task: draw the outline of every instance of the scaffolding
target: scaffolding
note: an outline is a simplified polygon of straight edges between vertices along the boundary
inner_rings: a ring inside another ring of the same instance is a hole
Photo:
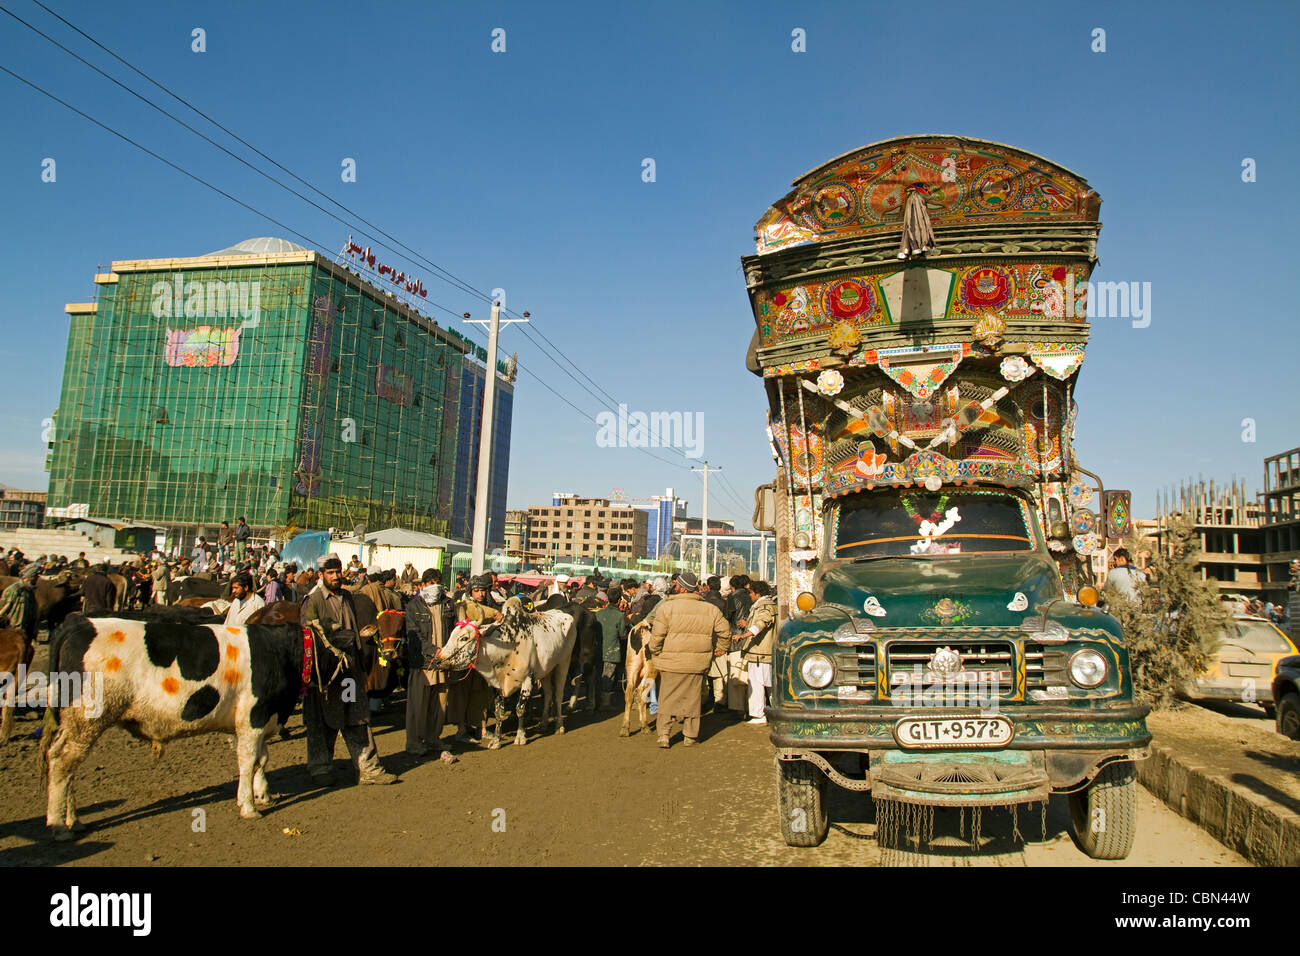
[[[83,504],[96,517],[148,521],[201,533],[243,515],[255,529],[397,526],[445,535],[449,525],[459,413],[460,363],[466,346],[400,301],[342,267],[306,252],[115,263],[112,272],[95,276],[99,291],[94,306],[69,306],[71,325],[50,482],[50,505]]]

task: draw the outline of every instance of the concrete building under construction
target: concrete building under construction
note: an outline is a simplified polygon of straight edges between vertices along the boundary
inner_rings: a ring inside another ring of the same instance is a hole
[[[1248,492],[1245,481],[1237,480],[1225,485],[1203,480],[1188,482],[1158,496],[1156,531],[1157,537],[1179,516],[1191,521],[1202,551],[1198,564],[1202,579],[1215,579],[1222,593],[1235,593],[1285,606],[1288,601],[1291,562],[1300,559],[1300,448],[1265,459],[1265,490],[1259,494]]]

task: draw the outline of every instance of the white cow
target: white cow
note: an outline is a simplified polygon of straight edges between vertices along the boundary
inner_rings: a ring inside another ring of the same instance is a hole
[[[488,749],[495,750],[501,746],[501,730],[506,716],[505,703],[500,693],[500,673],[518,643],[502,632],[500,623],[494,621],[481,624],[466,622],[458,624],[435,656],[433,665],[443,671],[461,671],[471,667],[480,674],[494,691],[493,727],[487,738]],[[528,689],[521,695],[517,708],[517,717],[522,733]]]
[[[517,708],[518,724],[515,743],[523,746],[527,741],[524,718],[532,687],[541,684],[544,698],[543,731],[550,721],[550,703],[554,700],[559,733],[563,733],[563,687],[576,641],[576,625],[573,615],[562,611],[528,612],[518,597],[507,600],[502,609],[503,621],[478,625],[464,622],[456,627],[435,659],[436,666],[450,670],[463,669],[472,665],[499,695],[495,708],[496,727],[488,748],[499,746],[500,729],[505,714],[501,698],[521,693]]]

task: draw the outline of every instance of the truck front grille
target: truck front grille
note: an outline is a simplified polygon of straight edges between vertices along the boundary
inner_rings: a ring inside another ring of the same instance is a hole
[[[1015,694],[1017,665],[1013,643],[1006,641],[968,641],[896,640],[890,642],[886,649],[887,673],[891,688],[905,686],[919,679],[924,687],[947,680],[959,680],[971,685],[977,684],[984,693],[1000,697]],[[961,655],[960,675],[944,675],[931,669],[938,653],[945,648]]]
[[[838,651],[834,654],[835,670],[835,686],[840,699],[849,700],[865,700],[874,699],[876,695],[876,650],[873,644],[864,644],[853,648]]]
[[[1050,648],[1036,642],[1025,641],[1026,691],[1043,690],[1050,686],[1062,687],[1068,684],[1067,668],[1068,664],[1068,656],[1066,650],[1059,648]]]

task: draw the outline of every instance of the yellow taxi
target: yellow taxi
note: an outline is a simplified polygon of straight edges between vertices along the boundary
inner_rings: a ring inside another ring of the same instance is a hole
[[[1239,614],[1233,617],[1230,624],[1220,635],[1220,642],[1217,652],[1208,662],[1207,670],[1184,685],[1183,695],[1192,700],[1225,700],[1262,706],[1268,717],[1274,716],[1275,705],[1271,683],[1279,661],[1283,658],[1300,652],[1286,634],[1265,618]]]

